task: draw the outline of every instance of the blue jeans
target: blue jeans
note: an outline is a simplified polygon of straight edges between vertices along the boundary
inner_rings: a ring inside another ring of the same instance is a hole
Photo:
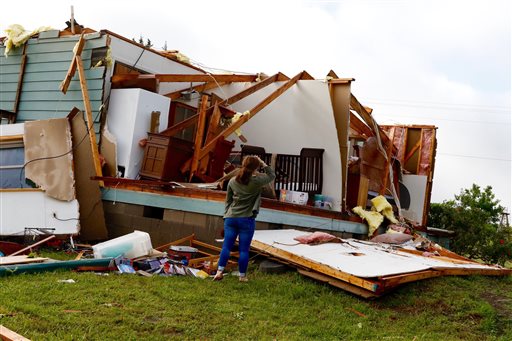
[[[239,266],[239,272],[242,274],[246,274],[249,260],[249,252],[250,246],[255,230],[255,218],[249,217],[245,217],[241,218],[225,218],[224,223],[224,240],[218,266],[224,268],[226,265],[231,251],[238,235],[239,241],[239,258],[238,262]]]

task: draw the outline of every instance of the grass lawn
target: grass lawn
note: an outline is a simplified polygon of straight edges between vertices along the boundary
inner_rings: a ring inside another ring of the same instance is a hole
[[[166,340],[170,339],[233,340],[304,340],[309,339],[332,340],[512,340],[512,276],[503,278],[485,277],[449,277],[432,279],[406,285],[378,300],[366,301],[340,290],[305,278],[293,271],[282,274],[267,274],[259,272],[255,263],[250,268],[250,283],[239,283],[236,277],[227,276],[220,283],[188,277],[147,277],[111,274],[107,276],[99,276],[93,273],[76,273],[63,271],[41,274],[20,275],[0,278],[0,324],[32,340]],[[77,283],[58,283],[66,279],[74,279]]]

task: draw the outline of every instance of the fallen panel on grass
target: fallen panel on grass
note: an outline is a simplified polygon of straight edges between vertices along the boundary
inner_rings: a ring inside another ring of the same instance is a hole
[[[38,273],[63,269],[71,270],[86,266],[105,267],[109,266],[112,259],[110,258],[106,258],[104,259],[95,259],[63,261],[55,261],[40,263],[28,264],[14,265],[4,266],[0,266],[0,277],[5,276],[18,274],[25,273]]]
[[[38,257],[34,258],[30,258],[25,255],[21,255],[23,256],[12,256],[0,257],[0,265],[6,266],[5,265],[21,264],[36,263],[40,263],[45,261],[49,259],[47,258]]]
[[[402,251],[398,248],[383,244],[351,239],[342,240],[342,243],[326,243],[318,245],[307,245],[298,243],[294,238],[304,235],[305,231],[291,230],[263,230],[255,232],[251,246],[255,251],[272,257],[282,262],[293,265],[301,269],[301,273],[366,298],[378,296],[392,289],[401,284],[428,278],[449,275],[492,275],[499,276],[512,274],[512,270],[444,256],[428,257],[413,253]]]

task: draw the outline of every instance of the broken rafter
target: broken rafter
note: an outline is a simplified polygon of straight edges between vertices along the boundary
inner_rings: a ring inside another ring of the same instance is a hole
[[[208,96],[204,94],[201,98],[201,104],[198,109],[199,121],[195,139],[194,150],[193,157],[192,157],[190,174],[189,179],[190,183],[194,175],[197,171],[199,162],[199,157],[203,141],[204,131],[206,121],[208,102]]]
[[[173,136],[180,131],[189,127],[196,123],[200,115],[196,114],[192,116],[170,127],[159,133],[161,135],[169,136]]]
[[[77,67],[76,59],[75,58],[76,56],[80,56],[82,52],[85,45],[85,41],[84,35],[83,31],[76,46],[74,49],[74,54],[64,80],[61,83],[59,88],[65,95],[72,79],[75,74]]]
[[[380,137],[384,145],[388,145],[391,142],[388,136],[383,129],[379,127],[377,123],[371,115],[370,109],[362,105],[353,94],[351,94],[350,105],[351,109],[358,113],[359,115],[370,128],[373,131],[374,135],[377,133],[375,130],[376,128]],[[393,144],[393,152],[396,152],[396,148]]]
[[[299,80],[304,79],[311,79],[309,75],[304,71],[298,74],[276,90],[250,110],[249,110],[248,114],[242,116],[239,120],[235,122],[225,129],[209,142],[201,151],[200,158],[204,157],[208,153],[213,149],[218,139],[222,137],[226,137],[234,133],[238,129],[246,122],[256,115],[260,111],[263,109],[281,95],[291,87]]]
[[[285,76],[280,73],[274,75],[265,79],[265,80],[261,81],[242,91],[230,97],[219,103],[219,105],[229,105],[239,101],[244,98],[252,94],[273,83],[279,80],[281,76]]]
[[[81,86],[82,95],[85,109],[90,142],[92,151],[95,170],[97,176],[101,176],[102,172],[95,132],[93,127],[94,123],[92,115],[92,111],[87,86],[87,81],[84,70],[81,55],[83,49],[85,45],[85,40],[84,33],[83,31],[75,48],[72,60],[65,78],[60,85],[60,90],[66,95],[69,85],[78,68],[80,86]],[[103,186],[102,181],[99,186]]]
[[[354,114],[350,111],[350,124],[351,128],[361,135],[365,135],[368,137],[373,136],[374,134],[370,128]]]
[[[223,74],[120,74],[112,76],[111,80],[112,84],[116,83],[131,80],[150,78],[155,78],[162,82],[212,82],[210,81],[219,82],[253,82],[257,79],[257,75],[224,74]]]
[[[302,71],[277,89],[271,94],[260,102],[255,107],[248,111],[248,114],[244,115],[238,120],[222,131],[213,138],[202,148],[199,156],[199,160],[205,157],[208,153],[214,149],[217,142],[220,138],[224,138],[232,134],[251,118],[290,88],[299,80],[303,80],[304,79],[309,80],[313,79],[306,71]],[[190,170],[191,163],[191,159],[190,159],[184,163],[181,168],[181,172],[183,173]]]

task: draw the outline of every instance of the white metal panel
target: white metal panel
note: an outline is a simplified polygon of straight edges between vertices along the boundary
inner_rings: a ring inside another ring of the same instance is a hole
[[[435,268],[457,268],[490,269],[489,266],[477,264],[457,264],[433,258],[428,258],[394,250],[382,244],[358,241],[353,239],[347,239],[345,243],[328,243],[317,245],[310,245],[300,244],[293,238],[310,233],[296,230],[256,230],[253,239],[257,241],[304,258],[316,263],[325,265],[340,271],[359,277],[368,278],[415,272]]]
[[[33,228],[55,228],[55,234],[77,234],[79,231],[79,205],[76,199],[69,202],[57,200],[47,196],[43,191],[34,190],[36,191],[0,191],[0,236],[15,235],[23,235],[26,227]]]

